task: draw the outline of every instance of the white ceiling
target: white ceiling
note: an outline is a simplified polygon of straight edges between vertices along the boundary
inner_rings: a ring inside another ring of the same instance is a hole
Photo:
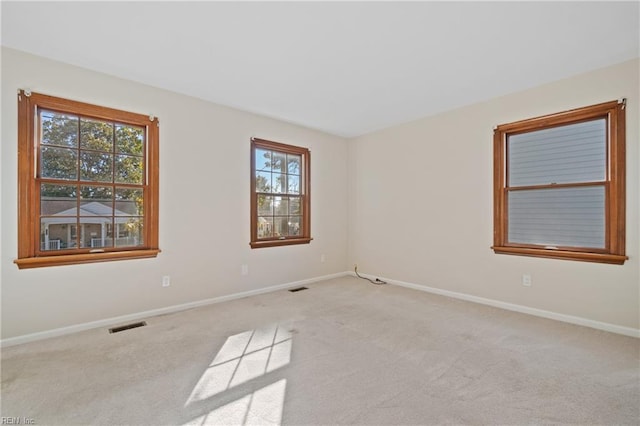
[[[214,102],[347,137],[356,136],[435,113],[499,96],[640,56],[639,3],[587,2],[280,2],[39,2],[2,2],[2,45]]]

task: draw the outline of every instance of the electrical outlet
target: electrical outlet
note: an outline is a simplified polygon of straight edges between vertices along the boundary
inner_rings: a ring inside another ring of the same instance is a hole
[[[522,277],[522,285],[525,286],[530,287],[532,284],[532,280],[531,275],[527,274],[523,274]]]
[[[248,275],[249,273],[248,266],[247,264],[243,264],[242,266],[241,264],[241,275]]]
[[[167,275],[162,277],[162,287],[166,287],[170,286],[170,276]]]

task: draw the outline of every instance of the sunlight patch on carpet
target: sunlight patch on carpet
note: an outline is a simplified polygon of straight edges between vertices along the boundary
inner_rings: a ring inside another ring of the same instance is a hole
[[[265,424],[280,425],[282,421],[283,410],[286,390],[286,379],[282,379],[274,383],[266,386],[227,404],[215,409],[210,412],[188,422],[183,424],[183,426],[200,425],[232,425]]]
[[[223,346],[218,352],[209,366],[202,375],[190,395],[185,405],[186,406],[194,402],[205,400],[227,390],[264,375],[289,364],[291,358],[292,336],[288,328],[281,325],[273,325],[237,334],[229,337]]]

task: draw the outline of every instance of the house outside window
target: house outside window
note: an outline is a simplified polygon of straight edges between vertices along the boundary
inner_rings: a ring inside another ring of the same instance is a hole
[[[627,257],[625,253],[625,101],[613,101],[560,113],[497,126],[494,132],[494,241],[493,250],[498,253],[617,264],[623,264]]]
[[[262,139],[252,138],[251,146],[251,247],[255,248],[297,244],[306,244],[311,241],[310,232],[310,150],[303,148]]]
[[[158,251],[158,119],[147,116],[40,94],[21,91],[18,96],[19,120],[19,189],[18,258],[15,262],[20,268],[61,265],[133,258],[155,257]]]

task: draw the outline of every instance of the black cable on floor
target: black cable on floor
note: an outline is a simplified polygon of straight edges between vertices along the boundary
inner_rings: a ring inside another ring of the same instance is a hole
[[[377,278],[375,281],[363,276],[359,275],[358,271],[357,270],[357,264],[354,268],[356,276],[359,278],[364,279],[375,285],[381,285],[386,284],[388,283]]]

